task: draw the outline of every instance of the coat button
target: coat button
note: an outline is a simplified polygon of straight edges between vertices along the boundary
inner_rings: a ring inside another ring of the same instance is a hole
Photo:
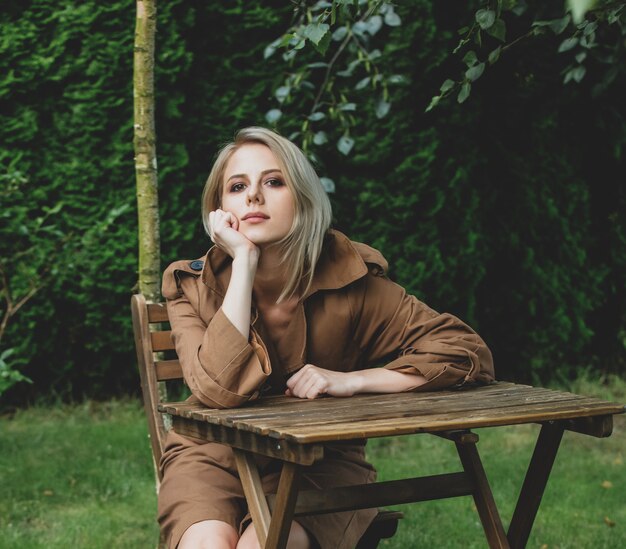
[[[196,271],[200,271],[202,270],[204,265],[204,261],[200,260],[196,260],[189,263],[189,266],[192,270]]]

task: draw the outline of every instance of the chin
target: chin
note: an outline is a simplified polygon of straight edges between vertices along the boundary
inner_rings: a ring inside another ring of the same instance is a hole
[[[265,233],[254,231],[247,231],[242,234],[255,245],[260,246],[267,245],[276,243],[282,239],[285,235],[273,235]]]

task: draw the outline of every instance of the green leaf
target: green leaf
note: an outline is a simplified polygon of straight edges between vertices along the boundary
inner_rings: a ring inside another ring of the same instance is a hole
[[[491,52],[490,53],[488,57],[488,60],[490,64],[494,64],[499,58],[501,51],[501,46],[499,46]]]
[[[566,14],[563,18],[554,20],[550,22],[550,28],[556,35],[560,35],[567,27],[570,21],[570,15]]]
[[[452,53],[455,54],[470,40],[466,38],[463,39],[462,38],[454,49]]]
[[[367,32],[373,37],[381,28],[383,24],[383,18],[379,15],[374,15],[368,19],[366,23],[367,25]]]
[[[336,41],[340,41],[344,39],[348,33],[348,29],[346,26],[342,26],[340,27],[339,27],[334,31],[332,35],[332,39]]]
[[[580,82],[584,77],[586,73],[586,69],[584,66],[580,65],[574,69],[574,72],[573,77],[576,82]]]
[[[574,67],[567,71],[564,78],[564,82],[565,84],[574,79],[578,84],[584,77],[586,72],[586,68],[581,65],[577,65],[579,66]]]
[[[318,111],[313,113],[308,116],[308,120],[314,122],[322,120],[326,118],[326,114]]]
[[[281,117],[282,115],[282,111],[278,109],[271,109],[265,114],[265,118],[266,120],[269,124],[273,124],[278,121]]]
[[[368,76],[358,82],[355,86],[355,90],[360,90],[365,88],[369,85],[371,78]]]
[[[577,24],[583,21],[584,18],[587,11],[591,10],[596,4],[597,0],[567,0],[567,5],[572,14],[573,21]]]
[[[350,103],[346,103],[342,104],[339,106],[339,110],[344,111],[356,111],[356,104],[351,102]]]
[[[576,61],[579,63],[581,63],[586,59],[587,53],[583,51],[583,52],[578,53],[575,57]]]
[[[358,21],[352,26],[351,30],[356,36],[363,37],[367,31],[367,24],[362,21]]]
[[[485,9],[481,9],[476,12],[475,17],[476,22],[478,23],[481,29],[485,30],[491,27],[494,23],[496,19],[496,13],[492,10]]]
[[[465,63],[467,67],[470,67],[474,65],[478,62],[478,59],[476,53],[472,50],[471,50],[467,52],[463,58],[463,62]]]
[[[274,94],[279,103],[283,103],[288,96],[290,92],[291,88],[288,86],[279,86],[281,87],[277,88]]]
[[[594,46],[595,42],[595,33],[590,33],[592,34],[586,35],[584,34],[580,39],[580,45],[585,48],[589,49]]]
[[[405,76],[399,74],[395,74],[390,76],[386,81],[390,84],[402,84],[406,82],[406,80]]]
[[[558,52],[560,53],[568,51],[574,48],[579,43],[579,39],[576,37],[571,37],[566,39],[559,45]]]
[[[470,68],[465,72],[466,78],[472,82],[476,80],[483,74],[485,68],[485,64],[486,63],[482,62]]]
[[[314,44],[314,46],[318,52],[322,55],[325,55],[326,51],[327,51],[331,41],[331,34],[327,33],[321,40],[318,44]]]
[[[597,28],[598,24],[594,21],[587,24],[584,28],[583,35],[587,36],[593,33]]]
[[[305,27],[303,34],[306,38],[310,40],[315,46],[319,45],[323,38],[327,35],[330,28],[328,24],[324,23],[311,23]]]
[[[513,0],[508,2],[509,5],[505,8],[513,12],[516,16],[520,16],[527,10],[528,6],[524,0]]]
[[[385,13],[384,18],[384,22],[389,26],[396,27],[401,25],[401,18],[396,14],[391,5],[389,7]]]
[[[562,33],[568,25],[570,21],[570,15],[566,14],[564,17],[556,19],[550,20],[540,20],[532,22],[532,27],[538,28],[541,27],[549,27],[554,34],[558,35]]]
[[[440,88],[440,92],[443,93],[447,92],[455,86],[455,82],[454,81],[450,79],[446,79]]]
[[[279,38],[275,40],[267,46],[264,50],[264,59],[267,59],[273,55],[281,44],[283,40],[283,37],[279,37]]]
[[[497,19],[492,26],[488,29],[486,29],[486,32],[495,38],[503,42],[505,41],[506,37],[506,27],[504,21],[501,19]]]
[[[425,112],[429,112],[430,111],[436,106],[437,106],[441,99],[441,96],[434,96],[431,100],[428,106],[425,110]]]
[[[326,68],[328,67],[328,63],[322,62],[314,62],[306,65],[306,67],[311,69],[322,68]]]
[[[342,136],[337,143],[337,147],[339,151],[343,154],[347,156],[351,151],[354,145],[354,139],[348,136]]]
[[[331,193],[335,192],[336,186],[335,188],[335,184],[333,180],[327,177],[320,177],[320,181],[324,189],[327,193]]]
[[[457,97],[457,102],[460,104],[466,101],[470,94],[471,88],[471,84],[468,82],[464,82],[461,87],[460,91]]]
[[[391,105],[390,103],[381,98],[378,102],[376,106],[376,114],[377,118],[381,119],[383,118],[389,113]]]
[[[319,145],[317,146],[322,145],[328,142],[328,138],[326,133],[323,131],[319,131],[314,134],[313,139],[314,144]]]

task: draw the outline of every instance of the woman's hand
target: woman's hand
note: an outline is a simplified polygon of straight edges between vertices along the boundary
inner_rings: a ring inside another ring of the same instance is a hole
[[[321,395],[325,394],[338,397],[346,397],[351,396],[357,392],[359,388],[356,372],[338,372],[320,368],[311,364],[307,364],[292,376],[287,382],[287,386],[286,395],[302,398],[313,399]]]
[[[251,241],[238,231],[239,225],[239,221],[234,214],[218,209],[209,213],[209,227],[210,237],[212,241],[234,259],[239,255],[254,255],[258,258],[259,250]]]

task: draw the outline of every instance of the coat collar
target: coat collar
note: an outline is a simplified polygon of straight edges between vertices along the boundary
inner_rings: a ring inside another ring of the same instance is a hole
[[[318,261],[311,286],[305,298],[320,290],[333,290],[342,288],[363,277],[368,273],[368,264],[374,267],[377,274],[386,271],[387,263],[379,252],[365,245],[353,242],[341,232],[334,230],[329,230],[326,236],[322,252]],[[213,246],[206,255],[201,277],[204,284],[217,293],[223,296],[230,280],[232,259],[220,248]]]

